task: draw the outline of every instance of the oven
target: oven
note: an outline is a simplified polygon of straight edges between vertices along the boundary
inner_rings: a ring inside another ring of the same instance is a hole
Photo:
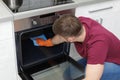
[[[47,39],[50,38],[51,38],[55,35],[54,34],[52,31],[52,24],[48,24],[48,25],[41,26],[28,29],[22,30],[23,31],[18,31],[15,33],[16,39],[16,45],[18,68],[18,73],[20,77],[24,80],[79,80],[84,77],[84,70],[82,66],[69,56],[70,43],[64,43],[57,45],[56,45],[52,47],[47,47],[35,46],[33,40],[31,38],[41,35],[45,35]]]
[[[33,39],[36,37],[45,35],[43,36],[47,39],[51,38],[55,35],[54,34],[52,30],[52,25],[57,18],[64,14],[74,14],[74,9],[68,9],[70,10],[66,10],[50,13],[46,14],[37,16],[33,16],[28,18],[23,19],[14,21],[15,29],[16,46],[17,62],[18,70],[18,74],[22,80],[79,80],[83,78],[84,76],[84,69],[79,63],[69,56],[70,47],[70,43],[64,43],[50,47],[42,47],[35,44]]]

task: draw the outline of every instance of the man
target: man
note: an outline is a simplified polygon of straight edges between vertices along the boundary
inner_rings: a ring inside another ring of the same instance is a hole
[[[75,16],[71,15],[64,15],[55,21],[55,22],[53,26],[53,31],[55,34],[55,36],[51,39],[49,39],[45,41],[41,39],[36,39],[37,43],[41,46],[45,46],[49,47],[52,46],[65,42],[72,42],[74,43],[76,48],[78,52],[83,58],[82,60],[79,60],[79,62],[84,65],[86,70],[85,75],[85,79],[83,80],[120,80],[120,42],[118,38],[113,34],[109,31],[107,30],[101,25],[95,21],[89,18],[83,17],[76,18]]]

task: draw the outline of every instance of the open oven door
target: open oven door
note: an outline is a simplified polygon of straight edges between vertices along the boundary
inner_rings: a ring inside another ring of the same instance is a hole
[[[77,80],[77,79],[79,80],[84,77],[84,69],[79,63],[72,59],[69,55],[70,44],[68,43],[64,43],[51,47],[46,47],[36,46],[31,38],[44,34],[46,37],[46,39],[52,38],[54,35],[54,33],[52,31],[52,25],[45,25],[47,26],[42,26],[34,28],[21,31],[17,32],[16,33],[16,40],[17,54],[18,66],[18,70],[19,74],[23,80]]]

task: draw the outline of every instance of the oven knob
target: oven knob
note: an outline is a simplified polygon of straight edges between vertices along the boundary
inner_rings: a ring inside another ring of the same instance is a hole
[[[32,24],[35,25],[39,24],[36,22],[38,21],[33,20],[32,19]]]

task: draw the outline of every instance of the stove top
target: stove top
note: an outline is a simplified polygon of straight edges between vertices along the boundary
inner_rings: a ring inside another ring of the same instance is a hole
[[[23,0],[23,2],[19,9],[15,11],[11,11],[13,12],[14,12],[14,13],[27,11],[37,9],[48,7],[59,5],[71,3],[73,3],[73,1],[71,0]]]

